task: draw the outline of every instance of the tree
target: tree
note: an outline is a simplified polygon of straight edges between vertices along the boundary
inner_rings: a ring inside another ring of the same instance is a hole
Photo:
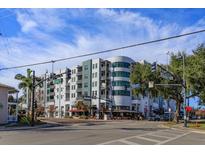
[[[27,69],[27,76],[25,76],[21,74],[16,74],[15,79],[20,81],[19,86],[18,84],[18,88],[23,90],[24,92],[25,95],[26,93],[26,98],[28,98],[27,102],[28,104],[28,109],[30,110],[31,92],[32,92],[32,79],[31,75],[32,71],[31,69]]]
[[[187,58],[188,64],[187,68],[186,66],[187,73],[186,71],[187,86],[189,90],[190,94],[189,98],[190,97],[197,96],[200,98],[201,102],[201,103],[205,104],[205,66],[205,48],[204,44],[200,44],[194,51],[193,49],[193,55],[189,56],[188,60]]]
[[[143,64],[137,63],[136,63],[134,67],[133,71],[131,75],[131,80],[132,84],[140,84],[140,88],[136,89],[133,90],[134,95],[139,95],[146,96],[148,92],[150,96],[150,97],[154,97],[161,96],[165,98],[166,99],[172,99],[176,101],[176,114],[175,119],[178,123],[179,119],[179,116],[181,104],[183,103],[183,96],[181,92],[182,91],[182,87],[178,86],[154,86],[153,88],[149,88],[148,85],[149,81],[153,81],[156,84],[182,84],[182,79],[180,75],[180,74],[171,73],[173,79],[164,78],[164,77],[162,74],[162,72],[166,72],[164,68],[167,68],[164,66],[158,67],[158,68],[155,73],[151,71],[151,65],[148,63]],[[172,64],[169,68],[170,69],[172,68]],[[174,64],[173,67],[174,68],[175,68]]]

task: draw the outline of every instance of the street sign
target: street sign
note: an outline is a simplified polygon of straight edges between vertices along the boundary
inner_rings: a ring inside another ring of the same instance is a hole
[[[153,81],[149,81],[149,88],[153,88],[154,86],[154,82]]]
[[[169,80],[173,80],[173,77],[170,73],[163,70],[161,70],[160,75],[162,78]]]

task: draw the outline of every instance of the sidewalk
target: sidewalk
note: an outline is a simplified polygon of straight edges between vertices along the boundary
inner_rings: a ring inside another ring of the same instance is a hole
[[[31,130],[39,128],[44,128],[53,127],[60,126],[56,124],[46,123],[47,124],[38,125],[31,127],[33,126],[0,126],[0,131],[8,131],[23,130]]]
[[[188,130],[196,133],[200,133],[205,134],[205,131],[203,130],[202,130],[195,128],[184,127],[184,123],[178,123],[180,124],[176,124],[170,127],[163,124],[162,126],[161,124],[161,127],[166,128],[178,128],[179,130],[179,128],[183,130]]]

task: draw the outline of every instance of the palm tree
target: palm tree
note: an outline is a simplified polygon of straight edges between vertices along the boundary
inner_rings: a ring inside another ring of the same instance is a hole
[[[20,81],[19,86],[18,84],[18,88],[23,90],[25,93],[23,94],[26,94],[28,108],[30,111],[31,102],[30,104],[31,100],[32,84],[32,79],[31,75],[32,71],[31,69],[27,69],[27,76],[25,76],[21,74],[16,74],[15,79]]]

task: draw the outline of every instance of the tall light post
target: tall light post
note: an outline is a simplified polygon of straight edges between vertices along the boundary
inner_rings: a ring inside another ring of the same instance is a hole
[[[34,108],[35,94],[35,71],[33,71],[32,85],[32,113],[31,126],[34,126]]]
[[[183,89],[184,103],[184,107],[183,105],[184,109],[183,107],[184,111],[184,127],[187,127],[187,122],[186,109],[185,110],[186,104],[186,87],[185,74],[185,56],[184,53],[182,57],[183,61]]]

